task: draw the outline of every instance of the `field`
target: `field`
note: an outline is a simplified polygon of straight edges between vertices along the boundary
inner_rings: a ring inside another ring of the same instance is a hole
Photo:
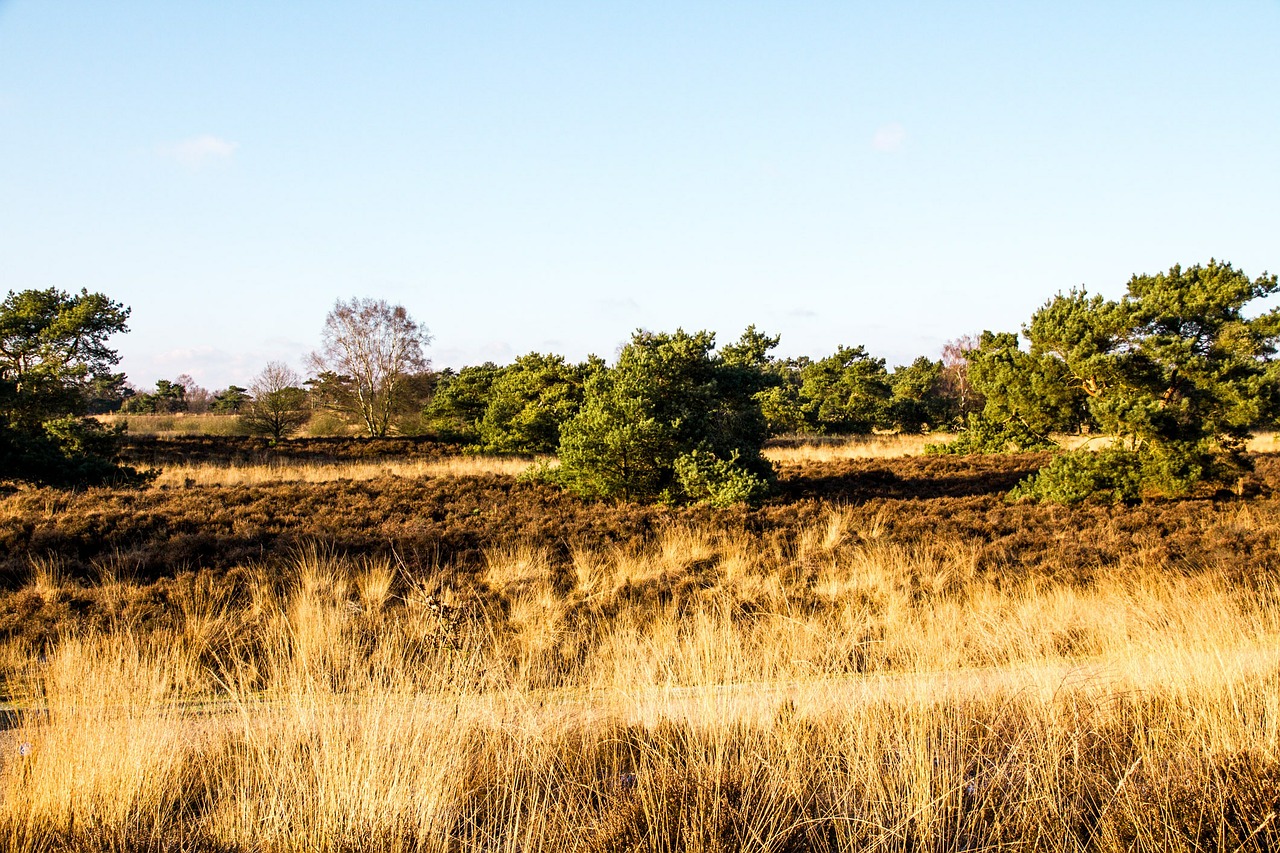
[[[162,472],[145,490],[19,491],[0,498],[0,666],[8,694],[0,746],[0,838],[9,850],[588,850],[1277,850],[1280,838],[1280,456],[1256,453],[1256,475],[1244,490],[1185,501],[1070,508],[1005,503],[1001,494],[1048,457],[922,457],[911,440],[779,444],[768,451],[780,468],[780,496],[756,510],[583,503],[515,475],[536,460],[471,458],[427,441],[296,440],[278,449],[245,437],[139,438],[132,458]]]

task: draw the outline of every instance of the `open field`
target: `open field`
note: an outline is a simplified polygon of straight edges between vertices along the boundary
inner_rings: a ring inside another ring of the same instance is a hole
[[[340,480],[368,480],[381,477],[422,478],[447,478],[492,475],[517,476],[538,463],[538,459],[525,457],[468,455],[429,460],[350,461],[325,463],[309,462],[279,462],[263,464],[224,464],[206,463],[164,466],[153,482],[152,488],[254,485],[287,482],[319,483]]]
[[[199,436],[241,436],[246,434],[237,414],[199,414],[175,413],[171,414],[112,414],[95,416],[96,420],[109,427],[123,426],[130,435],[160,437]]]
[[[1280,505],[1280,458],[1259,455],[1255,496],[1070,509],[1004,503],[1002,492],[1044,460],[1032,455],[978,458],[921,457],[803,460],[780,467],[781,496],[756,511],[585,504],[502,473],[352,477],[312,483],[178,479],[144,490],[22,491],[0,499],[0,659],[9,705],[0,746],[0,835],[13,850],[808,850],[923,849],[1270,850],[1280,844]],[[221,458],[199,443],[144,451],[192,467],[271,462],[243,443]],[[335,444],[293,447],[296,466],[377,464]],[[441,465],[444,448],[399,444],[393,458]]]
[[[108,426],[124,426],[130,435],[160,438],[173,438],[197,436],[243,437],[249,434],[238,415],[207,413],[197,414],[179,412],[168,414],[108,414],[94,416],[98,421]],[[299,431],[302,437],[342,436],[358,435],[358,430],[335,416],[323,413],[312,417]]]

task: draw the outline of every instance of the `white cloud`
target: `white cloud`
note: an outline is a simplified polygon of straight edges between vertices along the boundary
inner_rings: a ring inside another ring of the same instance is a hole
[[[231,159],[240,144],[214,136],[205,134],[160,147],[159,152],[162,156],[173,159],[185,166],[197,167],[206,163]]]
[[[873,148],[882,152],[893,152],[899,150],[905,142],[907,135],[904,127],[895,121],[879,127],[873,135],[871,143]]]

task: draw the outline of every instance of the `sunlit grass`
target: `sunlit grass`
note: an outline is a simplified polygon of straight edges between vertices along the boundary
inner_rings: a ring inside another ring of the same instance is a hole
[[[66,633],[44,650],[0,644],[25,711],[0,744],[0,832],[11,848],[302,850],[691,850],[1038,849],[1071,850],[1266,849],[1280,841],[1274,817],[1280,774],[1280,585],[1260,574],[1245,586],[1212,572],[1178,572],[1138,559],[1104,570],[1089,585],[997,578],[979,572],[973,549],[944,540],[889,544],[832,505],[809,526],[784,539],[676,523],[633,545],[489,548],[475,587],[453,586],[441,576],[409,576],[391,559],[346,559],[318,547],[298,554],[289,580],[229,590],[212,577],[170,590],[170,620]],[[69,583],[49,562],[34,565],[28,590],[53,597]]]
[[[825,464],[854,459],[887,459],[923,455],[927,445],[943,445],[958,437],[955,433],[934,432],[929,434],[877,433],[868,435],[793,437],[764,448],[765,457],[776,464]],[[1053,436],[1058,446],[1065,450],[1090,449],[1095,450],[1104,449],[1112,444],[1111,436],[1096,434],[1065,434]],[[1253,435],[1247,446],[1251,452],[1274,452],[1278,450],[1274,433],[1264,432]]]
[[[765,447],[764,456],[776,464],[828,463],[849,459],[885,459],[924,454],[925,445],[945,443],[956,437],[950,433],[912,434],[893,433],[846,436],[793,437],[785,442]]]
[[[94,418],[108,427],[124,425],[130,435],[166,437],[207,435],[212,436],[242,436],[248,434],[242,425],[237,414],[200,414],[175,413],[163,414],[98,415]]]
[[[425,478],[494,475],[519,475],[542,460],[538,458],[510,456],[459,455],[425,460],[411,459],[384,459],[318,463],[282,460],[267,464],[209,463],[163,466],[152,487],[222,485],[257,485],[278,482],[295,482],[318,483],[339,480],[365,480],[388,476],[411,478]]]

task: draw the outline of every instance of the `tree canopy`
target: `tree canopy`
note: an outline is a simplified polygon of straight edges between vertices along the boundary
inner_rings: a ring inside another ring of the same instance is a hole
[[[701,500],[723,503],[755,499],[767,490],[773,471],[760,452],[768,431],[756,396],[767,382],[758,364],[777,339],[760,342],[750,330],[724,354],[714,353],[714,333],[703,331],[691,334],[678,329],[675,333],[636,332],[613,368],[600,370],[587,378],[581,411],[561,428],[560,452],[561,467],[558,476],[571,489],[585,496],[648,500]]]
[[[310,357],[310,363],[323,383],[331,405],[359,419],[370,437],[380,437],[389,434],[393,417],[403,405],[412,377],[425,371],[429,365],[422,351],[432,340],[428,330],[410,317],[404,306],[390,304],[383,300],[354,298],[349,301],[338,300],[327,316],[322,332],[322,347]]]
[[[1115,440],[1108,453],[1062,458],[1018,490],[1017,495],[1073,502],[1093,495],[1129,500],[1146,494],[1187,495],[1200,483],[1229,484],[1249,469],[1243,446],[1251,426],[1275,420],[1280,393],[1273,356],[1280,331],[1280,308],[1249,316],[1250,304],[1277,291],[1277,276],[1264,274],[1252,280],[1228,263],[1212,260],[1207,264],[1132,277],[1121,300],[1108,300],[1079,288],[1056,296],[1038,310],[1023,331],[1030,345],[1028,352],[1018,348],[1016,335],[985,333],[970,357],[970,377],[987,402],[955,447],[962,450],[1001,450],[1010,445],[1025,448],[1052,443],[1051,433],[1086,426]]]
[[[9,477],[59,485],[89,484],[136,477],[137,472],[116,462],[117,441],[94,420],[85,419],[91,402],[106,388],[119,386],[122,377],[111,372],[119,357],[107,342],[112,335],[126,331],[129,309],[100,293],[69,293],[53,289],[10,292],[0,308],[0,469]]]
[[[241,406],[240,421],[251,434],[267,436],[278,442],[291,435],[304,425],[309,417],[307,393],[302,387],[302,378],[283,362],[269,362],[255,379],[250,389],[251,398]]]
[[[597,359],[580,365],[569,364],[562,356],[531,353],[521,357],[495,377],[489,390],[486,408],[477,423],[479,445],[488,452],[553,453],[559,447],[561,426],[578,413],[582,403],[585,383],[591,374],[602,367]]]

